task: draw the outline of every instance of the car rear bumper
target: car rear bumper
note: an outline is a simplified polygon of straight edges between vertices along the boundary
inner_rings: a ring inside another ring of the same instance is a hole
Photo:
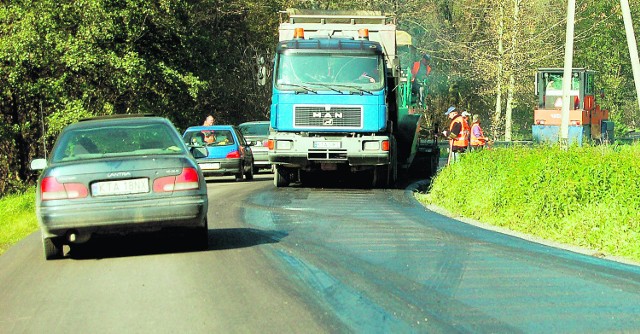
[[[42,232],[45,237],[52,237],[63,236],[70,231],[73,230],[81,234],[102,233],[123,233],[152,230],[170,227],[185,227],[189,228],[204,227],[208,208],[208,201],[206,195],[200,195],[147,199],[126,199],[126,200],[95,204],[85,202],[80,204],[41,206],[37,213]]]
[[[265,166],[269,166],[270,164],[268,153],[267,151],[263,152],[260,152],[260,154],[257,154],[254,150],[254,165]]]
[[[205,176],[218,175],[233,175],[237,174],[242,173],[242,159],[221,159],[219,160],[198,160],[198,164],[199,164]]]

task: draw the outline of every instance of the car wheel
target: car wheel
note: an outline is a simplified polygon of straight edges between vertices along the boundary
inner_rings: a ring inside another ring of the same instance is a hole
[[[208,250],[208,221],[205,217],[205,226],[196,228],[191,231],[191,238],[193,246],[198,250]]]
[[[259,167],[254,165],[253,170],[253,174],[258,174],[260,169]]]
[[[249,169],[249,171],[245,174],[245,178],[250,181],[251,180],[253,180],[254,176],[255,166],[251,166]]]
[[[43,238],[43,246],[45,258],[47,260],[59,259],[63,257],[63,244],[61,238]]]

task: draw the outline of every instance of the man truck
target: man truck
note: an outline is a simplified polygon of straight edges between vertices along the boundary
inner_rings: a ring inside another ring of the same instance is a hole
[[[395,22],[378,11],[315,11],[290,9],[280,13],[279,42],[275,50],[272,97],[270,113],[269,160],[274,167],[274,183],[276,187],[286,187],[292,182],[303,182],[310,173],[318,173],[327,179],[340,172],[364,175],[374,187],[393,186],[399,173],[409,169],[413,161],[420,161],[424,166],[413,166],[412,170],[421,170],[425,176],[436,171],[439,150],[421,147],[419,137],[421,113],[415,112],[408,95],[403,93],[411,90],[411,83],[402,73],[396,37],[409,35],[396,29]]]

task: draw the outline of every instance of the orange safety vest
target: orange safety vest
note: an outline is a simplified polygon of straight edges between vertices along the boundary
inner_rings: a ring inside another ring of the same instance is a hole
[[[449,129],[450,133],[451,132],[455,123],[461,123],[461,131],[455,139],[452,139],[452,146],[457,147],[469,147],[469,131],[470,129],[468,124],[463,117],[459,115],[452,120]]]
[[[470,135],[471,140],[470,141],[471,146],[484,146],[486,143],[486,139],[483,134],[482,128],[480,126],[479,122],[474,122],[476,123],[473,123]],[[478,137],[475,136],[473,131],[476,127],[479,130],[480,136]]]
[[[412,77],[411,79],[412,83],[415,79],[417,73],[418,73],[420,67],[420,63],[421,62],[417,61],[413,63],[413,66],[411,70]]]
[[[411,71],[412,76],[411,81],[414,82],[417,74],[419,71],[422,64],[421,65],[421,61],[417,61],[413,63],[413,65]],[[426,68],[426,75],[428,76],[430,73],[431,69],[430,65],[427,65]]]
[[[471,131],[471,127],[469,126],[468,119],[463,116],[463,129],[464,129],[467,136],[467,147],[468,145]]]

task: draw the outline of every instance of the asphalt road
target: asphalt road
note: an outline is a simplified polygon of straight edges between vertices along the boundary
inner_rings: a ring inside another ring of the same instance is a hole
[[[542,245],[461,222],[425,209],[413,199],[410,189],[353,189],[340,184],[312,187],[274,188],[270,174],[259,174],[253,182],[234,182],[232,178],[212,178],[210,183],[209,250],[196,252],[170,235],[145,235],[97,239],[59,261],[44,261],[38,232],[33,234],[0,257],[0,332],[5,333],[133,333],[342,333],[346,332],[367,333],[589,333],[640,332],[640,268]]]

